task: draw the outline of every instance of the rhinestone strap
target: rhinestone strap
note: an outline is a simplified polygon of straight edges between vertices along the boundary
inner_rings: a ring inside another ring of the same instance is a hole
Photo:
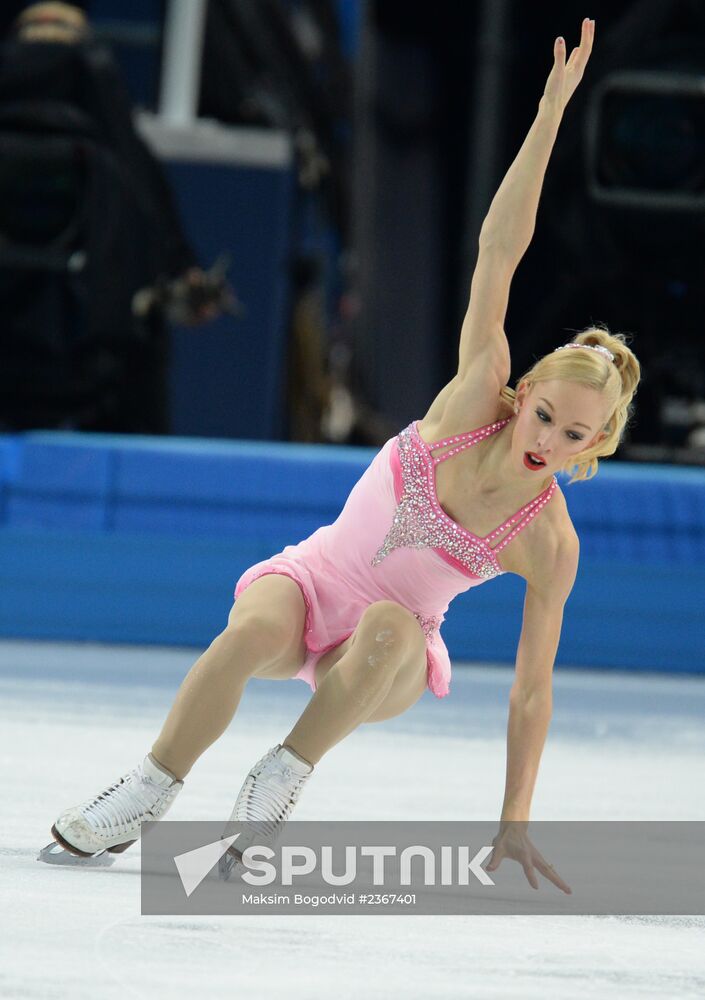
[[[520,512],[502,525],[500,529],[496,529],[491,535],[487,536],[488,543],[507,527],[521,514],[527,515],[496,545],[491,547],[492,551],[496,553],[502,550],[540,511],[551,499],[557,486],[557,479],[553,477],[549,487],[540,495],[523,508]]]
[[[434,466],[460,452],[472,446],[478,442],[500,430],[509,423],[512,418],[510,417],[477,429],[468,433],[450,437],[426,446],[429,453],[439,448],[452,444],[460,444],[442,455],[437,457],[431,456]]]
[[[442,508],[437,498],[435,483],[435,470],[437,462],[430,453],[430,449],[419,435],[416,425],[412,423],[398,435],[396,445],[402,472],[403,492],[394,514],[393,521],[382,544],[371,562],[375,567],[397,548],[433,548],[442,550],[458,561],[475,577],[489,579],[503,572],[496,556],[550,500],[557,486],[555,476],[547,489],[530,501],[485,538],[480,538],[458,525]],[[435,444],[431,448],[458,442],[460,446],[448,452],[443,459],[500,430],[509,421],[503,420],[482,428],[468,441],[469,435],[460,435]],[[513,529],[493,547],[491,543],[513,525]]]
[[[552,497],[558,482],[554,476],[547,489],[530,501],[488,535],[484,537],[474,535],[468,532],[474,538],[487,543],[488,548],[496,552],[501,551]],[[435,488],[435,469],[438,463],[499,431],[509,423],[512,418],[510,417],[462,435],[447,438],[426,447],[435,466],[429,475],[430,485],[429,493],[443,515],[445,514],[437,500]],[[459,446],[450,450],[438,458],[434,458],[430,453],[439,447],[461,441]],[[499,538],[507,528],[517,523],[516,528],[496,545],[491,545],[492,541]],[[421,444],[425,443],[416,430]],[[524,515],[528,515],[523,521]]]

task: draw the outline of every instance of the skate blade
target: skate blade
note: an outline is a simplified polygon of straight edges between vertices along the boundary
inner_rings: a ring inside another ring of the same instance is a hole
[[[78,856],[67,851],[58,843],[54,841],[40,851],[36,860],[49,864],[54,865],[78,868],[106,868],[111,866],[116,860],[115,856],[105,851],[93,856]]]
[[[218,875],[220,880],[225,881],[229,881],[237,871],[245,871],[246,869],[242,861],[242,857],[240,853],[235,851],[231,848],[219,859],[218,866]]]

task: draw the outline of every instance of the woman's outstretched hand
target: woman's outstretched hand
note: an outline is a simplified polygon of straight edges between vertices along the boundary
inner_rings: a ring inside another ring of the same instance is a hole
[[[560,37],[554,41],[554,63],[547,81],[542,102],[547,109],[560,117],[580,82],[591,53],[594,38],[595,24],[594,20],[585,18],[583,22],[580,45],[574,48],[566,63],[566,41]]]
[[[539,889],[536,871],[567,894],[572,894],[572,890],[563,880],[552,866],[542,856],[529,839],[523,824],[509,822],[492,841],[494,849],[485,868],[487,872],[495,871],[505,858],[517,861],[523,868],[529,883],[534,889]]]

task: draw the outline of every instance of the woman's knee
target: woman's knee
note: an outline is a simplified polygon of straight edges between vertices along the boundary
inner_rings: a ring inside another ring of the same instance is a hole
[[[264,660],[272,662],[282,658],[296,655],[303,643],[302,632],[296,622],[276,614],[272,609],[268,610],[249,609],[237,615],[231,616],[225,629],[218,638],[222,641],[240,649],[246,647],[249,653],[257,661]]]
[[[377,662],[382,663],[396,662],[397,664],[415,657],[425,648],[424,637],[418,622],[412,613],[398,603],[391,601],[380,601],[374,603],[367,608],[360,621],[358,628],[359,635],[364,638],[371,648],[370,656]]]

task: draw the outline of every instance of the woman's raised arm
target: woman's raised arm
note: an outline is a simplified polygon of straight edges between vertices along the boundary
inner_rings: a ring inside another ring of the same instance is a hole
[[[594,20],[583,20],[580,46],[574,48],[566,64],[565,41],[559,37],[554,44],[554,61],[536,117],[518,154],[500,185],[481,228],[478,259],[471,283],[470,301],[461,332],[458,374],[461,378],[478,360],[500,369],[501,376],[509,373],[509,349],[504,331],[504,321],[512,277],[533,236],[539,200],[545,174],[564,110],[581,79],[591,52],[594,34]]]

